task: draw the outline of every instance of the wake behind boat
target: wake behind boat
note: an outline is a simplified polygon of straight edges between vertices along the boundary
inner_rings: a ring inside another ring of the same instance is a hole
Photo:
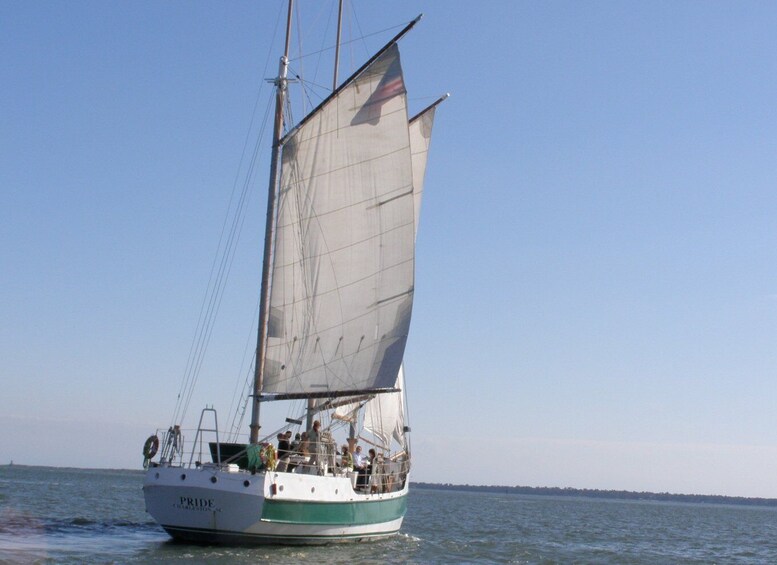
[[[178,423],[150,438],[144,447],[146,474],[143,488],[148,513],[175,539],[211,543],[324,543],[378,538],[398,533],[405,513],[411,457],[404,397],[403,357],[409,330],[414,291],[415,241],[422,188],[435,110],[445,96],[410,119],[398,42],[419,20],[415,19],[292,129],[284,131],[292,5],[289,1],[285,48],[276,82],[276,105],[264,253],[257,355],[250,399],[251,421],[248,443],[225,441],[214,408],[204,408],[190,444]],[[260,416],[263,402],[282,401],[298,407],[282,426],[263,436]]]

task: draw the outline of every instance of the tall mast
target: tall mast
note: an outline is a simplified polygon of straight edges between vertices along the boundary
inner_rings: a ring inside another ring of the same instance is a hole
[[[260,395],[262,387],[266,351],[267,331],[269,315],[269,305],[271,262],[274,238],[277,197],[277,187],[279,183],[279,174],[280,153],[284,122],[283,113],[287,87],[288,56],[289,56],[293,0],[289,0],[288,7],[284,54],[280,59],[278,76],[275,81],[276,93],[276,101],[270,176],[268,193],[267,208],[260,305],[260,315],[253,392],[252,414],[250,428],[250,443],[255,444],[259,438]]]
[[[339,64],[339,55],[341,39],[342,14],[343,6],[343,0],[339,0],[338,13],[337,32],[335,52],[334,65],[333,87],[332,88],[333,91],[337,89],[337,85]]]

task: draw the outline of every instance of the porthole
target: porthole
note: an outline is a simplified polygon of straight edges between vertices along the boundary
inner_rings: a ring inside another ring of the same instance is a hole
[[[211,482],[215,484],[217,481],[218,480],[216,476],[212,476],[210,480]]]
[[[315,487],[312,487],[311,489],[311,493],[314,493],[315,491]]]
[[[244,484],[244,487],[248,487],[250,486],[250,482],[249,480],[245,480],[243,484]]]
[[[186,474],[182,474],[180,478],[181,478],[182,481],[186,479]]]

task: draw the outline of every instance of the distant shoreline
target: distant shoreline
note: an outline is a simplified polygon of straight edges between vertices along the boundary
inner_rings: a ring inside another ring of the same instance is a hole
[[[507,486],[489,486],[428,483],[411,481],[411,488],[466,492],[483,492],[499,494],[530,495],[564,497],[578,497],[617,500],[646,501],[675,502],[706,504],[739,505],[767,507],[777,507],[777,499],[772,498],[744,497],[716,495],[704,495],[640,492],[617,490],[608,490],[549,487]]]
[[[616,500],[674,502],[705,504],[737,505],[767,507],[777,507],[777,498],[684,494],[643,492],[617,490],[583,489],[567,487],[544,487],[479,485],[417,482],[411,479],[410,487],[419,489],[466,492],[484,492],[498,494],[525,495],[565,497],[577,497]],[[0,468],[32,468],[75,471],[127,472],[139,474],[145,472],[141,469],[64,467],[33,465],[12,462],[8,464],[0,464]]]

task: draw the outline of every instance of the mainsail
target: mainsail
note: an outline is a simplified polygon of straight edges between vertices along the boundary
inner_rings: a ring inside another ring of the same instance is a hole
[[[394,43],[358,73],[283,140],[282,169],[279,192],[267,344],[262,393],[301,397],[393,388],[401,364],[410,323],[414,275],[414,234],[413,169],[405,92],[398,48]]]

